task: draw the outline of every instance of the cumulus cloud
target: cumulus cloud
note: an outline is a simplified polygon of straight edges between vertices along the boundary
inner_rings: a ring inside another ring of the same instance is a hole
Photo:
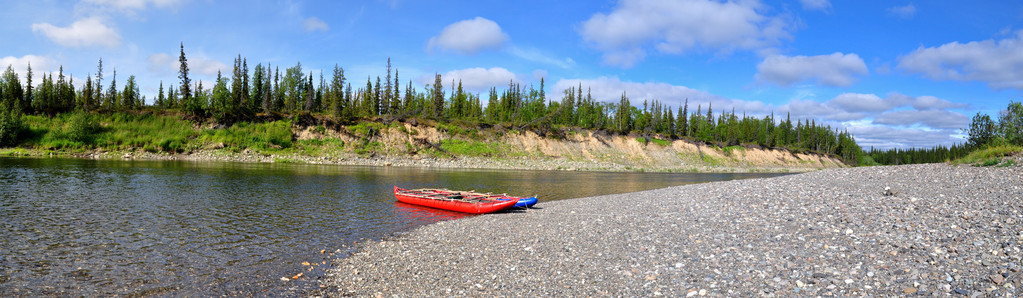
[[[54,42],[63,46],[72,47],[104,46],[110,48],[114,48],[120,45],[121,41],[121,36],[113,29],[104,24],[102,20],[98,17],[91,17],[82,19],[76,21],[67,27],[58,27],[48,23],[40,23],[31,25],[33,32],[42,34]]]
[[[955,103],[932,96],[909,96],[898,93],[892,93],[883,98],[873,94],[843,93],[825,102],[819,102],[811,100],[794,100],[781,109],[801,118],[815,118],[827,120],[843,121],[866,120],[873,117],[876,122],[877,116],[888,112],[889,117],[902,115],[909,116],[923,115],[942,116],[954,115],[941,120],[929,121],[909,121],[904,123],[913,124],[921,124],[936,128],[945,128],[947,125],[939,122],[955,123],[964,116],[958,113],[948,112],[949,109],[958,109],[967,108],[965,104]],[[884,119],[877,123],[893,125],[903,123],[893,119]],[[941,114],[935,112],[946,112],[952,114]]]
[[[328,31],[329,27],[327,23],[316,17],[309,17],[303,21],[303,25],[306,31],[310,32],[317,31]]]
[[[475,17],[477,18],[457,22],[445,27],[438,36],[433,37],[429,39],[427,47],[428,50],[436,48],[454,51],[463,54],[473,55],[483,50],[500,48],[508,39],[508,37],[496,22],[482,17]]]
[[[892,7],[887,9],[887,12],[891,15],[899,17],[905,19],[912,19],[916,12],[916,7],[911,3],[904,6],[898,6]]]
[[[967,43],[952,42],[936,47],[921,47],[914,51],[899,58],[897,67],[902,70],[913,73],[918,73],[935,80],[972,81],[986,82],[991,89],[1023,89],[1023,29],[1011,37],[999,40],[993,40],[975,41]]]
[[[964,140],[956,137],[956,130],[940,130],[916,128],[899,128],[883,125],[878,125],[867,123],[852,123],[846,126],[847,130],[853,135],[858,145],[865,149],[874,148],[878,149],[901,148],[908,148],[912,147],[923,148],[932,147],[939,144],[944,145],[950,145],[963,142]]]
[[[520,82],[518,76],[505,68],[495,67],[487,69],[479,67],[450,71],[442,75],[443,84],[449,84],[453,81],[456,87],[460,80],[464,89],[476,91],[483,91],[495,86],[506,86],[510,81]],[[429,83],[433,82],[432,76]],[[454,86],[445,86],[449,88]]]
[[[775,55],[767,58],[757,66],[758,72],[755,79],[760,82],[769,82],[784,86],[789,86],[797,82],[812,81],[829,86],[850,86],[856,81],[857,77],[868,73],[867,67],[863,60],[856,54],[845,54],[837,52],[829,55],[805,56],[790,56]]]
[[[674,107],[682,104],[688,98],[690,109],[695,110],[699,104],[705,110],[707,106],[712,104],[715,110],[726,109],[733,109],[758,114],[769,113],[771,108],[762,102],[731,99],[688,87],[657,82],[637,82],[623,81],[616,77],[600,77],[595,79],[561,79],[548,90],[548,94],[561,94],[562,90],[569,88],[576,88],[581,85],[585,92],[589,91],[595,100],[612,103],[617,103],[624,92],[634,105],[641,105],[643,100],[658,100]]]
[[[208,76],[216,76],[218,71],[224,72],[231,70],[231,67],[221,62],[201,57],[191,56],[186,56],[190,72]],[[171,55],[164,53],[152,54],[147,58],[148,66],[150,71],[156,73],[175,73],[179,71],[180,64],[176,55]]]
[[[801,3],[804,9],[809,10],[828,10],[831,6],[829,0],[800,0]]]
[[[9,65],[20,76],[22,83],[26,83],[27,69],[30,64],[33,70],[33,83],[35,84],[41,81],[41,74],[48,72],[55,72],[59,67],[58,63],[53,59],[47,57],[34,55],[25,55],[21,57],[8,56],[0,58],[0,72],[5,71]]]
[[[882,113],[874,118],[874,123],[879,124],[905,126],[921,125],[932,128],[943,129],[955,129],[966,128],[971,120],[964,114],[943,110],[899,110],[897,111],[891,111]]]
[[[651,46],[661,53],[678,54],[694,49],[701,49],[725,53],[737,50],[760,50],[777,44],[780,39],[789,37],[789,24],[785,18],[763,14],[765,7],[757,1],[724,2],[707,0],[621,0],[611,13],[597,13],[580,25],[580,33],[585,41],[603,51],[605,63],[626,67],[630,67],[645,57],[647,47]]]

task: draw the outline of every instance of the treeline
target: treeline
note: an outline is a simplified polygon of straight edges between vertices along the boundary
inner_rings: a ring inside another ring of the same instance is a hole
[[[962,158],[977,150],[984,149],[989,147],[1006,145],[1023,146],[1023,103],[1017,102],[1010,102],[1006,109],[999,112],[998,121],[993,121],[989,115],[978,112],[972,119],[970,126],[963,130],[968,136],[967,142],[950,146],[936,146],[932,148],[920,148],[877,150],[871,148],[867,154],[870,159],[869,164],[874,163],[888,165],[945,162]]]
[[[913,148],[905,149],[893,148],[885,150],[881,150],[872,148],[866,154],[869,158],[863,163],[866,165],[890,165],[911,164],[947,162],[961,158],[972,152],[976,148],[968,144],[963,143],[950,146],[943,146],[941,145],[930,148]]]
[[[350,123],[374,117],[408,118],[415,117],[475,124],[483,123],[504,125],[525,129],[548,130],[554,127],[575,127],[673,139],[682,138],[728,146],[745,145],[782,148],[836,155],[855,164],[863,153],[850,134],[807,120],[776,119],[773,114],[760,118],[723,111],[715,113],[711,107],[697,106],[695,111],[690,110],[688,100],[676,110],[658,100],[644,100],[641,108],[633,105],[625,92],[616,103],[597,100],[580,86],[563,90],[560,100],[548,100],[542,78],[538,89],[511,82],[504,91],[490,88],[484,105],[480,95],[464,91],[461,82],[450,82],[446,87],[440,73],[420,92],[410,80],[403,86],[388,58],[385,77],[367,78],[364,85],[348,80],[342,67],[335,65],[329,78],[303,70],[301,63],[280,70],[280,66],[258,64],[250,70],[247,59],[237,56],[229,76],[219,73],[212,86],[204,86],[201,81],[192,82],[183,44],[179,58],[180,66],[177,85],[161,82],[152,106],[146,106],[146,99],[140,92],[134,76],[130,76],[122,88],[118,88],[116,69],[108,85],[104,86],[103,66],[101,58],[95,75],[88,74],[82,88],[76,90],[70,77],[65,77],[62,70],[56,75],[44,74],[42,83],[34,86],[30,66],[27,84],[22,85],[16,72],[9,65],[0,82],[0,104],[10,115],[25,113],[53,115],[78,110],[89,112],[108,112],[156,109],[176,110],[198,117],[207,117],[223,123],[257,118],[261,114],[296,115],[302,113],[318,114],[332,119],[337,123]]]

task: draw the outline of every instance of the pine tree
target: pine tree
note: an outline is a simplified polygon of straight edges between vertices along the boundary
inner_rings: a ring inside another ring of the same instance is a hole
[[[137,109],[140,105],[140,95],[138,92],[138,87],[134,75],[130,75],[121,94],[122,105],[123,109],[128,111]]]
[[[393,93],[391,96],[391,113],[398,114],[402,113],[401,109],[402,105],[399,89],[399,84],[398,71],[396,68],[394,74]]]
[[[444,106],[444,92],[442,84],[442,78],[439,73],[435,73],[435,79],[434,83],[432,87],[433,93],[432,100],[433,108],[433,112],[432,116],[436,118],[440,118],[443,116]]]
[[[155,105],[162,108],[166,108],[165,96],[164,91],[164,87],[161,79],[159,86],[158,97],[157,97]]]
[[[180,80],[180,93],[183,102],[190,103],[192,95],[191,86],[191,81],[189,77],[188,78],[189,69],[182,42],[180,45],[179,68],[179,73],[178,77]]]
[[[391,70],[392,70],[391,60],[388,56],[386,68],[386,76],[384,80],[383,92],[380,97],[381,103],[383,107],[381,109],[381,114],[391,114],[395,112],[391,107],[393,106],[391,102],[392,98]]]
[[[104,109],[111,111],[115,111],[118,109],[119,99],[119,93],[116,87],[116,73],[117,75],[116,68],[113,71],[111,83],[107,91],[107,95],[105,97],[104,105]]]
[[[90,103],[92,102],[93,98],[93,88],[92,75],[87,73],[87,80],[81,92],[81,96],[79,98],[78,106],[83,110],[87,112],[91,109]]]
[[[98,109],[104,101],[105,96],[104,96],[102,88],[103,73],[102,58],[100,58],[98,64],[95,84],[94,85],[95,88],[93,101],[90,102],[89,106]]]
[[[312,72],[309,72],[307,83],[305,85],[305,101],[303,107],[303,112],[309,113],[313,111],[315,107],[314,108],[315,102],[315,97]]]
[[[33,74],[30,61],[27,66],[26,85],[24,89],[24,100],[27,104],[26,107],[33,106],[34,102],[33,93],[33,87],[32,80]]]

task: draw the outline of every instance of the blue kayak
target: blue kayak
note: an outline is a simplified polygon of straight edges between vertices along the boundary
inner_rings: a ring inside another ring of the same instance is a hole
[[[521,208],[529,208],[536,204],[538,202],[538,198],[536,197],[530,197],[526,198],[520,198],[516,204],[512,207]],[[510,200],[508,199],[500,198],[497,200]]]

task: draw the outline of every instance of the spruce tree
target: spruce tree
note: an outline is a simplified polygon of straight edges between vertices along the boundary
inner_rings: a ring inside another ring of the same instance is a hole
[[[189,76],[189,69],[182,42],[180,46],[179,67],[179,73],[178,77],[180,80],[180,93],[183,102],[189,103],[192,97],[191,82]]]

